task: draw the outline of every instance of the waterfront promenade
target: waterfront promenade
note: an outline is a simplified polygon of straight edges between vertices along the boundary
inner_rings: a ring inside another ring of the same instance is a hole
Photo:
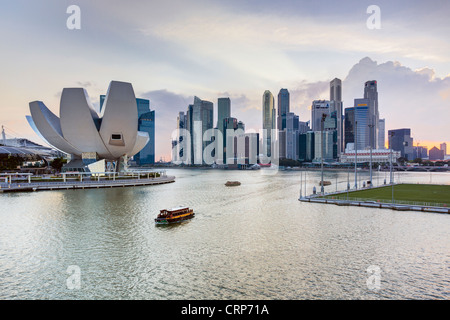
[[[175,176],[160,176],[162,177],[150,178],[141,178],[123,179],[109,180],[105,179],[87,180],[87,179],[80,181],[75,180],[59,181],[48,181],[32,182],[0,183],[0,193],[13,192],[38,191],[51,190],[87,189],[90,188],[102,188],[125,187],[136,186],[155,185],[175,182]]]

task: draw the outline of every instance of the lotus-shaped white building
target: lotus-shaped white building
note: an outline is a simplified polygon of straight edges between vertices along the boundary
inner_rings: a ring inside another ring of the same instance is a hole
[[[63,88],[60,103],[60,116],[58,117],[47,108],[42,101],[34,101],[29,103],[31,116],[27,116],[27,120],[36,133],[49,144],[61,151],[71,155],[71,161],[64,167],[71,168],[81,168],[100,160],[105,160],[116,164],[116,170],[123,166],[118,164],[126,164],[128,159],[140,151],[149,142],[149,135],[145,132],[138,131],[138,113],[135,95],[132,85],[126,82],[112,81],[109,86],[102,110],[100,114],[95,110],[90,101],[86,90],[82,88]]]

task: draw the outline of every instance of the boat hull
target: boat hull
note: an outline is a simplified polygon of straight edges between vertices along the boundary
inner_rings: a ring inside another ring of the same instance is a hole
[[[184,221],[192,219],[195,215],[194,212],[190,213],[190,214],[178,217],[170,218],[155,218],[155,224],[158,225],[166,225],[180,223]]]

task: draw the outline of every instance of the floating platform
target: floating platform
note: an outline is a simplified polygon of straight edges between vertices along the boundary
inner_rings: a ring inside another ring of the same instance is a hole
[[[450,214],[450,208],[444,207],[423,206],[417,205],[411,205],[386,203],[370,201],[339,200],[334,199],[320,198],[311,196],[309,197],[303,197],[299,198],[299,201],[305,202],[327,204],[332,204],[340,206],[353,206],[373,208],[378,208],[395,210],[400,211],[418,211],[438,213],[443,213]]]

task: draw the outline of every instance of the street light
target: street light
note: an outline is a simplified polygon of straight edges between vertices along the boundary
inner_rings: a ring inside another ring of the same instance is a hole
[[[390,176],[391,181],[392,191],[392,203],[394,203],[394,189],[393,172],[393,150],[392,139],[395,134],[395,132],[391,131],[389,138],[390,140],[389,147],[390,145],[390,156],[391,154],[390,161],[390,170],[391,178]]]
[[[322,196],[324,193],[324,189],[323,170],[323,165],[324,147],[324,123],[327,116],[326,114],[322,114],[321,123],[321,130],[322,128],[321,135],[321,190]]]
[[[354,138],[355,143],[354,141],[355,157],[355,190],[356,190],[358,185],[357,182],[357,150],[358,152],[357,143],[357,121],[355,120]]]
[[[369,132],[370,132],[372,136],[372,140],[370,144],[370,178],[369,182],[370,184],[370,188],[372,185],[372,150],[373,146],[372,146],[375,135],[372,133],[372,129],[374,126],[374,124],[373,123],[368,125],[370,129]]]

